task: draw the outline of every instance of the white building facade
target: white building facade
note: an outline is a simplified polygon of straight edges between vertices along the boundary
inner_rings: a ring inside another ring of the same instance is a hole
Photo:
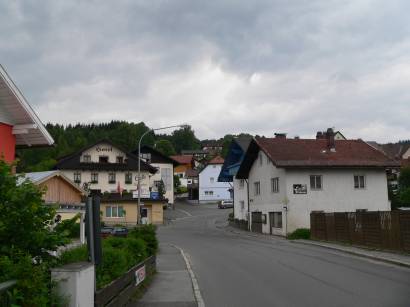
[[[231,193],[230,191],[232,187],[231,184],[224,182],[218,182],[218,177],[220,173],[223,163],[224,162],[222,158],[217,157],[212,159],[199,174],[199,203],[215,203],[222,200],[231,200]]]
[[[81,187],[84,187],[84,184],[88,185],[90,190],[102,193],[107,192],[113,193],[126,191],[136,193],[138,189],[138,161],[137,157],[118,148],[109,141],[101,141],[78,152],[62,159],[58,162],[55,168],[60,170],[67,177]],[[152,166],[141,160],[141,197],[145,197],[150,198],[150,194],[153,189],[155,175],[157,170]]]
[[[285,156],[293,155],[287,150],[280,151],[280,147],[289,149],[285,141],[276,141],[272,139],[262,139],[253,141],[253,157],[248,151],[248,156],[238,172],[238,177],[249,181],[249,198],[250,224],[253,231],[278,235],[285,235],[299,228],[310,228],[310,213],[314,211],[335,212],[350,212],[358,210],[379,211],[391,210],[388,198],[386,173],[383,164],[389,164],[387,157],[378,155],[371,147],[363,148],[368,144],[349,144],[337,142],[350,142],[343,140],[336,142],[336,153],[339,145],[343,148],[343,154],[338,153],[336,158],[331,157],[332,162],[339,158],[338,166],[322,161],[313,161],[311,153],[297,153],[299,159],[306,155],[307,161],[299,160],[283,160]],[[353,164],[354,160],[347,157],[343,163],[343,155],[350,155],[345,151],[349,146],[358,147],[359,151],[370,153],[374,156],[372,160],[373,166],[365,161],[356,161],[354,166],[342,166],[342,164]],[[303,139],[298,145],[293,139],[291,148],[303,147]],[[243,192],[235,183],[234,188],[235,195]],[[333,156],[334,151],[325,153],[322,151],[323,155]],[[317,144],[311,147],[317,148]]]

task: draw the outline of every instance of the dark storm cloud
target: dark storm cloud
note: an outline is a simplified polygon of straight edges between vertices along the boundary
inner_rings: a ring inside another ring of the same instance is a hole
[[[311,136],[316,130],[334,126],[349,136],[383,141],[409,138],[410,125],[405,115],[410,113],[408,88],[410,83],[410,23],[407,16],[410,4],[406,1],[152,1],[49,1],[5,1],[0,4],[0,51],[1,61],[36,109],[43,120],[64,123],[80,121],[104,121],[112,119],[143,120],[153,126],[178,122],[190,122],[201,137],[218,137],[228,133],[246,131],[252,133],[271,135],[277,130],[286,131],[292,135]],[[181,110],[190,109],[189,118]]]

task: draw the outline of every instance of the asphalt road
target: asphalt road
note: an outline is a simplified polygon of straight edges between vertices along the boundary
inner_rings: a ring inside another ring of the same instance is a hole
[[[226,222],[230,209],[223,210],[217,209],[215,205],[191,205],[177,202],[175,210],[167,210],[165,214],[169,221],[167,225],[159,228],[158,233],[161,243],[172,243],[182,248],[188,256],[197,279],[206,306],[334,306],[410,306],[410,269],[373,261],[322,248],[294,243],[277,237],[259,235],[255,238],[252,234],[231,232]]]

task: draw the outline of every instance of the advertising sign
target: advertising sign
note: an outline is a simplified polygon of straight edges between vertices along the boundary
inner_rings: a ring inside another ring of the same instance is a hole
[[[149,189],[142,187],[141,188],[141,198],[150,198],[150,193]],[[138,198],[138,190],[134,190],[136,191],[133,191],[133,198]]]
[[[140,284],[145,278],[146,276],[146,272],[145,265],[143,265],[143,266],[135,271],[136,285]]]
[[[294,184],[293,187],[293,194],[307,194],[307,185],[305,184]]]
[[[151,199],[156,200],[158,200],[160,197],[159,193],[157,192],[151,192]]]

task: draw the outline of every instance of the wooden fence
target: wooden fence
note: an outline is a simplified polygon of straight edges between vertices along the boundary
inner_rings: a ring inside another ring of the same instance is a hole
[[[123,306],[128,302],[135,292],[135,290],[142,284],[136,285],[136,271],[141,268],[145,265],[146,275],[147,277],[153,274],[156,268],[156,256],[151,256],[144,261],[135,266],[122,276],[111,283],[105,287],[99,290],[95,294],[95,307],[110,306]]]
[[[312,239],[331,241],[335,241],[374,248],[410,252],[410,212],[402,211],[360,211],[356,212],[336,212],[332,213],[316,212],[312,212],[310,216],[311,232]]]

